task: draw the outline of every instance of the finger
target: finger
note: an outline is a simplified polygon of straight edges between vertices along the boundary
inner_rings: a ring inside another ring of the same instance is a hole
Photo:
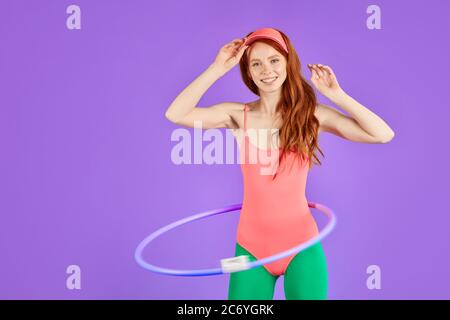
[[[240,48],[244,45],[245,41],[242,39],[238,41],[236,45],[237,46]]]
[[[320,78],[317,72],[313,67],[311,72],[312,74],[312,78],[316,80],[320,80],[318,79]]]
[[[319,71],[320,69],[322,79],[327,82],[330,80],[328,73],[326,70],[319,66]]]
[[[325,71],[328,72],[328,71],[325,67],[327,66],[321,64],[317,65],[320,66],[318,67]]]
[[[309,65],[310,70],[312,77],[316,78],[317,76],[316,70],[315,69],[313,65]]]
[[[242,47],[243,42],[236,42],[231,45],[230,50],[234,51],[233,52],[233,54],[237,54]]]
[[[327,86],[332,86],[333,83],[333,79],[331,75],[327,69],[323,67],[321,68],[323,69],[325,74],[324,79],[325,83],[326,81]]]
[[[239,61],[242,57],[245,51],[248,47],[249,46],[242,46],[238,52],[237,54],[237,58]]]
[[[316,71],[317,73],[317,66],[314,64],[309,65],[311,66],[311,69]]]
[[[241,47],[244,45],[244,41],[240,41],[235,44],[235,45],[237,49],[243,48]]]
[[[335,75],[333,71],[330,67],[325,65],[324,67],[328,72],[331,78],[335,79]]]
[[[325,68],[325,66],[321,64],[319,64],[319,67],[322,72],[323,72],[324,76],[329,76],[330,74],[329,70]]]
[[[319,69],[322,75],[322,79],[324,80],[327,85],[330,85],[332,81],[328,70],[324,68],[324,66],[320,64],[319,65]]]
[[[242,46],[238,47],[233,48],[233,55],[238,56],[240,54],[242,50]]]
[[[318,69],[322,72],[323,72],[323,65],[321,64],[317,64]]]
[[[321,73],[322,73],[322,77],[321,77],[324,82],[327,86],[331,86],[333,82],[332,76],[330,75],[329,70],[326,69],[324,65],[319,64],[318,67],[319,68]]]
[[[231,44],[235,46],[238,45],[239,45],[244,41],[241,39],[236,39],[232,41]]]
[[[316,66],[313,64],[308,64],[308,66],[311,72],[315,71],[316,73],[317,74],[318,74]]]
[[[316,68],[318,73],[321,77],[325,77],[325,72],[321,69],[320,65],[316,65]]]
[[[226,45],[221,49],[223,49],[228,50],[234,46],[232,44],[228,44]]]
[[[317,77],[316,79],[318,83],[323,84],[327,84],[328,86],[329,80],[320,69],[318,66],[315,66],[314,70]]]
[[[332,81],[329,75],[327,70],[323,68],[323,65],[319,64],[317,66],[318,71],[320,74],[321,80],[328,86],[330,85]]]

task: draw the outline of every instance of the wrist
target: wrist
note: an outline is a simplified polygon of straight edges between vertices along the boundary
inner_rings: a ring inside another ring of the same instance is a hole
[[[334,103],[338,103],[346,98],[347,94],[344,90],[340,89],[339,90],[330,95],[329,96],[328,98]]]

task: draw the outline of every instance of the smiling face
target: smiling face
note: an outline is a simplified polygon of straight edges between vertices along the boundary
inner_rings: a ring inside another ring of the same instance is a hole
[[[279,90],[287,77],[286,66],[286,61],[285,57],[271,46],[262,42],[255,42],[252,47],[248,61],[249,74],[252,79],[259,89],[259,90],[269,92]]]

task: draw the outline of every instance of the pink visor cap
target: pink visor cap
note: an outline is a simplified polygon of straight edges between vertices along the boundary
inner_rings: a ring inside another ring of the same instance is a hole
[[[262,28],[252,33],[246,38],[244,38],[245,40],[243,45],[249,45],[255,41],[256,41],[263,38],[270,39],[276,42],[288,53],[287,45],[286,44],[281,34],[281,33],[274,29],[270,28]]]

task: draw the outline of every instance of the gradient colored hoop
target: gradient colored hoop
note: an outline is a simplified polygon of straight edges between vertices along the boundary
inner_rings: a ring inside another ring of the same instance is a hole
[[[138,245],[135,251],[135,261],[142,267],[153,272],[166,275],[183,276],[204,276],[224,274],[228,272],[223,272],[222,268],[203,269],[191,270],[185,270],[169,269],[156,266],[144,261],[142,254],[145,247],[158,237],[165,233],[182,225],[216,215],[238,210],[242,208],[242,204],[236,204],[221,208],[211,210],[201,213],[179,220],[159,229],[148,236]],[[317,236],[300,245],[271,256],[248,263],[248,270],[292,255],[301,251],[315,244],[325,238],[334,228],[336,224],[336,217],[333,211],[329,208],[321,204],[312,202],[308,202],[308,207],[317,209],[328,216],[328,221],[325,227],[321,230]]]

